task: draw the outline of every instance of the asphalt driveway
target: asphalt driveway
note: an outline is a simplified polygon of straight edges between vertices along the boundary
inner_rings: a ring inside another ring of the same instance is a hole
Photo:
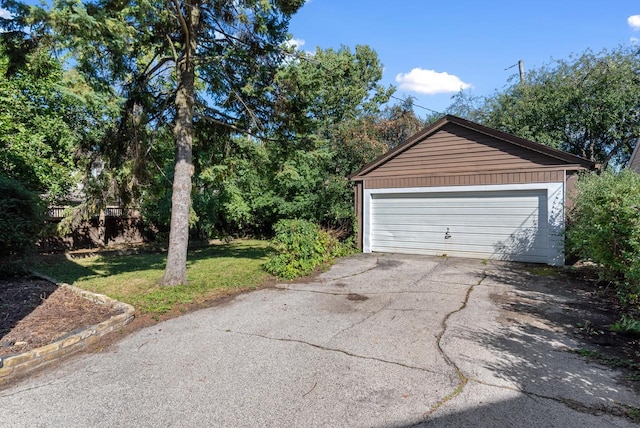
[[[535,427],[637,426],[619,415],[640,406],[640,396],[617,381],[619,373],[583,360],[568,350],[577,346],[560,326],[525,311],[506,312],[499,300],[515,296],[525,302],[543,302],[560,313],[569,306],[568,297],[549,297],[544,284],[523,291],[518,285],[535,279],[504,263],[462,259],[373,254],[344,259],[311,283],[287,284],[241,295],[226,304],[196,312],[136,332],[101,353],[78,355],[55,370],[49,370],[0,391],[0,426],[14,427],[61,426],[193,427],[318,426],[381,427],[396,426],[486,426]]]

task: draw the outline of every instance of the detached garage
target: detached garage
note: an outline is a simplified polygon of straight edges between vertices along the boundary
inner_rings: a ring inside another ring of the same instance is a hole
[[[564,265],[563,240],[565,202],[574,185],[577,171],[595,168],[594,162],[452,116],[445,116],[433,125],[411,137],[404,143],[367,165],[350,177],[355,183],[359,244],[363,252],[386,252],[496,259]]]

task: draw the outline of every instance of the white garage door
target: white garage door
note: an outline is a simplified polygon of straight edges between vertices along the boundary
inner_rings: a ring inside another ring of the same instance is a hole
[[[548,262],[549,227],[547,217],[547,195],[545,190],[515,190],[505,191],[453,193],[409,193],[371,194],[370,247],[372,251],[482,258],[544,263]]]

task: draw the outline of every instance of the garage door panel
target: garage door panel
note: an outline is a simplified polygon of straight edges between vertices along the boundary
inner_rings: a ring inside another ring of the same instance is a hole
[[[535,203],[537,198],[523,198],[519,199],[513,198],[507,198],[503,201],[499,201],[484,199],[470,198],[466,201],[462,201],[449,199],[439,200],[440,205],[433,207],[428,207],[429,209],[441,211],[449,209],[471,210],[476,209],[480,209],[491,210],[496,208],[505,209],[522,209],[530,208],[532,203]],[[386,208],[392,209],[397,207],[404,208],[425,209],[423,202],[424,198],[419,199],[413,199],[410,201],[378,199],[380,203],[378,208],[382,210]]]
[[[512,253],[507,252],[495,253],[487,257],[487,253],[483,251],[479,252],[475,251],[452,251],[444,249],[420,248],[413,248],[409,249],[405,247],[398,247],[388,246],[384,251],[380,250],[374,250],[377,251],[390,253],[407,254],[412,254],[434,256],[444,256],[472,258],[503,260],[514,261],[522,261],[530,263],[547,263],[548,259],[546,255],[534,254],[528,255],[525,260],[522,260],[522,255],[516,252]]]
[[[450,218],[457,218],[455,217],[465,218],[479,216],[492,216],[496,215],[505,218],[511,218],[515,216],[527,216],[532,215],[537,217],[537,209],[535,212],[528,208],[511,208],[493,207],[473,208],[467,207],[463,208],[451,207],[421,207],[417,208],[395,207],[387,207],[383,208],[378,208],[377,213],[383,216],[397,216],[400,210],[410,210],[411,214],[404,214],[410,216],[430,216],[437,217],[446,216]]]
[[[547,206],[546,191],[506,191],[498,192],[399,194],[377,194],[372,196],[371,205],[370,234],[372,251],[397,252],[437,255],[444,254],[455,256],[490,258],[546,263],[548,242]]]
[[[431,242],[409,241],[401,247],[393,245],[396,241],[388,241],[386,246],[387,252],[391,252],[388,248],[395,248],[399,250],[393,252],[407,252],[402,250],[410,249],[424,252],[428,251],[430,255],[458,255],[462,253],[469,253],[482,254],[483,258],[487,258],[487,254],[496,254],[496,253],[516,255],[521,253],[503,246],[504,243],[499,241],[495,245],[467,244],[462,244],[458,243],[454,245],[450,245],[439,242]],[[535,256],[546,257],[542,252],[532,252],[531,254]],[[541,247],[539,250],[543,250]]]
[[[500,215],[487,215],[483,218],[479,216],[458,216],[454,215],[446,216],[406,216],[400,215],[394,216],[390,215],[377,217],[371,222],[372,231],[378,228],[388,229],[387,228],[401,227],[409,228],[414,231],[414,227],[430,227],[440,229],[457,227],[464,228],[493,227],[502,226],[511,229],[518,227],[535,227],[546,228],[546,223],[540,224],[538,215],[531,215],[524,218],[516,216]]]
[[[536,247],[541,250],[547,249],[545,240],[537,238],[537,231],[527,231],[522,233],[517,237],[510,235],[504,235],[472,234],[462,235],[458,238],[444,239],[440,236],[433,235],[429,236],[419,235],[407,233],[402,233],[390,235],[379,234],[376,242],[380,245],[391,245],[399,241],[408,246],[413,246],[417,245],[438,248],[448,248],[453,250],[459,247],[482,247],[491,252],[497,249],[503,249],[517,244],[529,247]]]
[[[454,231],[448,233],[449,238],[445,238],[446,231],[416,233],[415,231],[401,230],[390,231],[384,230],[376,232],[376,238],[377,242],[393,241],[398,240],[408,242],[442,242],[450,246],[461,244],[470,244],[492,242],[505,242],[514,238],[513,233],[504,229],[495,231],[489,230],[482,232],[474,230],[468,232]],[[519,230],[518,235],[522,241],[525,237],[535,237],[540,231],[535,228],[527,228]]]

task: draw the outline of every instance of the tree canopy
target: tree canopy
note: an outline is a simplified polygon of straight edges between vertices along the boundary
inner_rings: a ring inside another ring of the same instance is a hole
[[[631,154],[635,141],[640,134],[640,50],[636,47],[622,47],[597,53],[589,51],[527,72],[526,80],[523,84],[515,82],[505,90],[483,99],[475,99],[467,93],[459,94],[450,108],[451,112],[510,133],[561,149],[603,164],[623,165]]]

